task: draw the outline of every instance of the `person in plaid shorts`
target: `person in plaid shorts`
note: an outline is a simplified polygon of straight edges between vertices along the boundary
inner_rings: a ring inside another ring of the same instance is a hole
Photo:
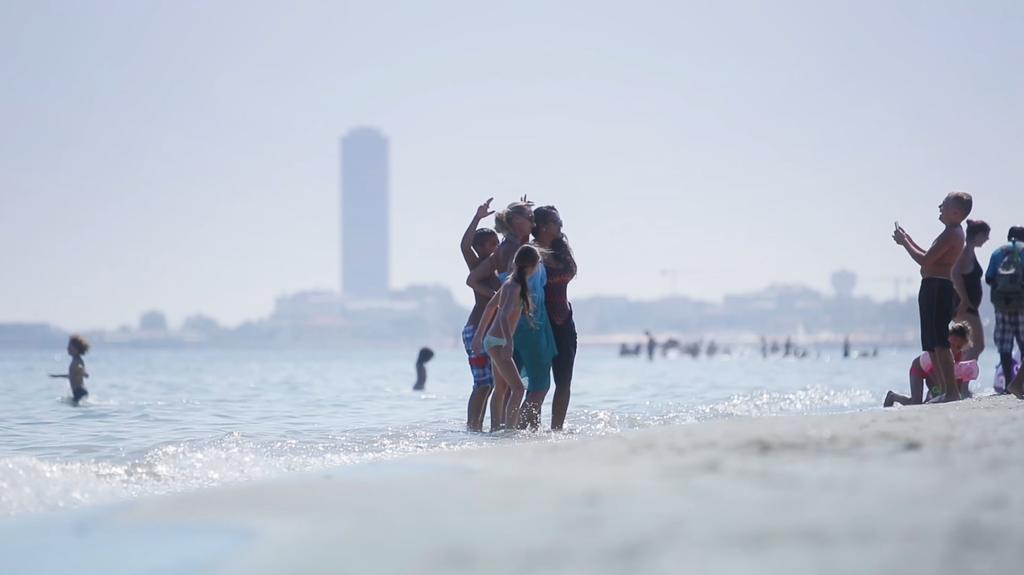
[[[494,385],[492,369],[489,357],[484,353],[475,353],[471,347],[482,314],[489,301],[486,297],[474,290],[475,304],[461,334],[468,358],[473,379],[473,389],[467,405],[467,430],[481,432],[487,403]],[[463,236],[460,247],[465,262],[471,272],[483,261],[495,251],[499,242],[497,233],[493,229],[477,227],[482,219],[494,213],[489,207],[493,197],[479,206]],[[495,291],[500,287],[496,273],[488,280]]]
[[[985,276],[986,281],[991,287],[991,299],[995,309],[995,330],[993,338],[1000,356],[1000,361],[1005,380],[1011,382],[1005,390],[1024,400],[1024,370],[1013,377],[1013,347],[1015,340],[1019,349],[1024,350],[1024,227],[1015,226],[1009,229],[1008,243],[1002,246],[992,254]]]

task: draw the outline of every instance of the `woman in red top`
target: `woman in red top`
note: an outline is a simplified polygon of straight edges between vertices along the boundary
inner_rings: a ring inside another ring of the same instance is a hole
[[[545,303],[556,342],[557,354],[552,363],[555,389],[552,407],[551,429],[560,431],[563,427],[570,399],[570,390],[577,347],[577,334],[567,293],[567,286],[577,273],[577,267],[572,251],[562,230],[562,222],[558,210],[553,206],[543,206],[534,209],[534,243],[546,250],[543,260],[547,274],[547,283],[545,289]],[[542,395],[537,403],[544,401]]]

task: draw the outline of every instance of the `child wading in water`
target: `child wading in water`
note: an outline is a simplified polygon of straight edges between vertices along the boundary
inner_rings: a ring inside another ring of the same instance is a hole
[[[68,378],[73,396],[72,400],[73,404],[77,405],[81,399],[87,396],[88,392],[84,385],[84,379],[89,377],[82,356],[88,352],[90,346],[87,341],[82,337],[78,335],[74,335],[70,337],[67,348],[67,353],[72,357],[67,374],[51,374],[50,378]]]
[[[524,311],[528,321],[532,321],[532,302],[527,281],[537,270],[541,259],[539,251],[531,245],[523,245],[516,252],[513,260],[514,270],[501,286],[484,311],[473,342],[473,351],[485,351],[491,358],[494,374],[494,392],[491,397],[492,421],[495,414],[503,414],[504,421],[492,426],[491,432],[503,428],[515,429],[518,425],[521,405],[525,391],[525,385],[513,359],[514,346],[513,341],[517,326]],[[511,389],[506,406],[506,392]]]
[[[487,402],[494,385],[492,368],[490,358],[482,352],[474,352],[472,346],[483,312],[493,295],[500,286],[497,275],[492,271],[479,282],[485,293],[474,290],[475,304],[463,328],[462,337],[473,378],[473,388],[467,404],[467,429],[476,432],[482,431]],[[494,253],[498,249],[499,241],[497,232],[489,228],[476,228],[482,219],[494,213],[489,206],[494,198],[490,198],[477,208],[476,212],[464,234],[460,244],[461,253],[471,273]]]

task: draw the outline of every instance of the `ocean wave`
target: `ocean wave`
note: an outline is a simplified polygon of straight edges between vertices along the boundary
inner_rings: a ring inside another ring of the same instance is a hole
[[[488,444],[487,436],[474,436],[449,430],[393,429],[369,436],[364,432],[334,436],[315,441],[253,439],[236,432],[213,440],[175,443],[157,447],[137,457],[121,462],[91,461],[53,462],[31,457],[12,457],[0,459],[0,515],[17,515],[78,507],[149,495],[155,495],[273,477],[288,473],[307,472],[432,451],[449,451]]]
[[[605,409],[582,411],[572,422],[580,434],[592,435],[642,429],[660,425],[687,424],[730,417],[763,417],[783,415],[842,412],[881,404],[876,395],[866,390],[838,390],[820,386],[814,386],[791,392],[763,392],[735,395],[726,400],[696,405],[666,403],[659,405],[652,405],[650,411],[636,412],[620,412]]]
[[[539,433],[473,434],[462,431],[460,421],[438,421],[415,426],[374,429],[359,429],[312,439],[271,439],[252,437],[234,431],[213,439],[168,443],[116,461],[50,461],[24,455],[0,459],[0,514],[9,516],[58,510],[273,477],[288,473],[309,472],[428,452],[439,452],[482,447],[512,441],[545,441],[593,437],[670,424],[685,424],[730,417],[759,417],[791,414],[845,411],[877,403],[876,398],[868,391],[810,387],[790,393],[766,392],[736,395],[726,400],[696,406],[668,403],[647,405],[643,410],[572,409],[566,434]]]

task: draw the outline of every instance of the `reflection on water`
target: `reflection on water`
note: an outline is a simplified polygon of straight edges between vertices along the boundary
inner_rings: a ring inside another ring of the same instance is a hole
[[[87,356],[92,396],[84,407],[74,408],[61,401],[69,391],[44,375],[67,360],[46,352],[0,352],[0,387],[6,397],[0,435],[0,514],[35,512],[339,466],[430,451],[447,451],[520,441],[569,440],[666,424],[689,423],[716,418],[850,410],[877,406],[887,388],[903,388],[911,351],[888,353],[875,360],[762,360],[759,356],[649,362],[634,358],[619,358],[613,348],[580,348],[567,433],[480,435],[462,431],[471,379],[460,348],[440,349],[430,366],[426,393],[413,392],[415,351],[284,351],[106,350]]]

